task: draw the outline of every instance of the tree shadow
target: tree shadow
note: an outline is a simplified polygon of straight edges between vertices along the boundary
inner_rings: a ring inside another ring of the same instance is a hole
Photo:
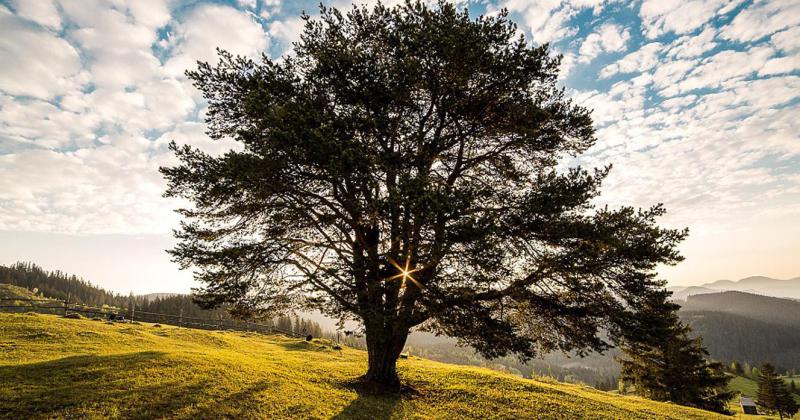
[[[332,347],[327,343],[322,343],[318,341],[314,341],[310,342],[303,340],[299,339],[296,341],[286,341],[275,343],[279,346],[287,350],[292,351],[312,351],[319,352],[332,351]]]
[[[339,387],[355,391],[358,397],[340,412],[331,418],[337,420],[362,419],[389,419],[401,409],[404,401],[409,400],[420,394],[415,389],[405,386],[398,390],[390,391],[371,387],[363,382],[363,378],[356,378],[358,379],[339,383]]]
[[[0,367],[0,383],[4,384],[5,390],[0,393],[0,417],[8,418],[57,417],[72,413],[81,418],[81,412],[102,406],[113,410],[113,414],[125,418],[169,417],[181,409],[196,402],[202,395],[202,384],[183,381],[165,381],[157,378],[152,384],[136,382],[148,380],[145,375],[131,373],[132,369],[142,370],[171,363],[164,357],[165,353],[148,351],[134,353],[110,355],[89,355],[73,356],[47,361]],[[120,406],[109,406],[109,402],[121,402]]]

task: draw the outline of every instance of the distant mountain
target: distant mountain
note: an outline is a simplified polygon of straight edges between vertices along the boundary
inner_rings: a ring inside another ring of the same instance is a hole
[[[725,291],[739,291],[762,294],[777,297],[800,299],[800,277],[785,280],[777,279],[761,276],[752,276],[735,281],[727,280],[719,280],[714,282],[701,285],[700,287],[710,289]]]
[[[674,287],[669,290],[673,292],[672,296],[672,300],[681,301],[685,301],[688,296],[704,294],[713,293],[719,293],[719,291],[717,290],[696,286],[692,286],[690,287]]]
[[[792,326],[800,328],[800,302],[795,300],[753,294],[744,292],[732,291],[694,295],[689,296],[682,306],[682,310],[689,311],[712,311],[733,314],[769,323]]]

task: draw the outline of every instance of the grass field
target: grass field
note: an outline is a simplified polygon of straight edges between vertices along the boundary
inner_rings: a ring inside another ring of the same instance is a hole
[[[0,298],[9,299],[30,299],[37,298],[35,294],[29,290],[25,288],[7,284],[0,283]],[[15,301],[5,301],[8,305]]]
[[[215,332],[145,324],[110,324],[103,321],[67,319],[52,315],[0,313],[0,412],[4,418],[295,418],[373,419],[378,418],[586,418],[631,419],[637,418],[682,419],[724,418],[711,413],[637,398],[614,395],[580,386],[523,379],[485,369],[444,364],[413,357],[400,363],[401,378],[416,391],[397,395],[370,395],[353,386],[354,380],[365,371],[365,353],[354,349],[334,350],[322,340],[311,343],[283,337],[234,332]]]

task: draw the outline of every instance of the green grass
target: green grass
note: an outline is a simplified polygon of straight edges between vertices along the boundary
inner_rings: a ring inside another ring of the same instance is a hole
[[[729,384],[729,389],[740,393],[743,395],[755,398],[757,391],[758,385],[756,381],[743,376],[734,376]],[[764,416],[742,415],[740,414],[741,418],[752,419],[777,419],[779,416]],[[736,399],[734,404],[729,407],[736,413],[741,413],[741,409],[738,403],[738,399]],[[795,396],[795,399],[800,403],[800,396]],[[797,419],[800,418],[800,413],[793,418]]]
[[[35,294],[31,291],[25,288],[7,284],[0,283],[0,298],[9,299],[32,299],[36,298]],[[3,304],[9,304],[9,301],[3,301],[2,305]]]
[[[730,390],[739,392],[743,395],[755,398],[758,386],[756,381],[746,377],[742,376],[734,376],[730,382],[728,386]]]
[[[249,333],[203,331],[148,324],[110,324],[83,319],[67,319],[52,315],[0,313],[0,412],[0,416],[8,418],[315,418],[357,419],[396,418],[503,418],[708,419],[721,417],[709,412],[632,397],[619,396],[576,385],[524,379],[482,368],[450,365],[412,357],[399,363],[400,377],[416,391],[397,395],[373,395],[358,391],[352,384],[365,370],[365,352],[347,348],[336,352],[325,341],[306,342],[279,336],[266,336]]]

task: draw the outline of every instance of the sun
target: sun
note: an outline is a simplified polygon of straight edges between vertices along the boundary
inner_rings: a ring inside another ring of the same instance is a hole
[[[411,268],[411,261],[410,257],[406,258],[404,265],[400,265],[392,258],[388,256],[388,261],[396,268],[399,270],[399,273],[386,279],[386,281],[391,281],[397,279],[401,279],[401,287],[405,287],[408,280],[419,288],[423,289],[424,287],[418,280],[414,278],[412,274],[419,271],[423,268],[422,266]]]

